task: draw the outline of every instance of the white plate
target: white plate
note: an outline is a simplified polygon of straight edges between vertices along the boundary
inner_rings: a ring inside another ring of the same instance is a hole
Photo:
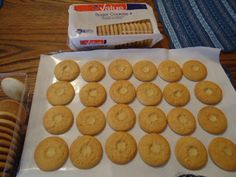
[[[52,106],[47,102],[46,94],[48,86],[57,81],[52,71],[57,63],[64,59],[74,59],[79,63],[80,67],[91,59],[96,59],[102,62],[107,68],[113,59],[120,58],[126,58],[133,64],[140,60],[147,59],[152,61],[158,66],[160,62],[168,58],[174,60],[181,65],[186,61],[190,59],[195,59],[199,60],[207,66],[208,74],[206,80],[210,80],[216,83],[222,88],[224,97],[222,101],[217,105],[226,115],[228,119],[228,129],[222,136],[229,138],[236,144],[236,93],[219,62],[219,49],[215,49],[202,47],[189,48],[172,50],[160,49],[138,49],[116,50],[100,50],[81,52],[76,52],[62,53],[54,55],[42,55],[38,72],[37,79],[33,101],[25,143],[18,177],[50,177],[54,176],[61,177],[77,177],[81,176],[92,177],[142,177],[146,176],[150,177],[165,176],[171,177],[184,173],[188,173],[207,176],[224,177],[236,176],[236,172],[226,172],[217,167],[209,157],[207,165],[203,169],[195,171],[188,170],[181,166],[176,159],[174,153],[174,149],[176,142],[181,136],[175,134],[168,126],[162,134],[169,141],[171,148],[171,157],[167,164],[161,167],[154,168],[147,165],[142,161],[138,153],[133,161],[125,165],[117,165],[111,162],[106,156],[105,151],[101,162],[94,168],[87,170],[81,170],[74,167],[69,158],[63,167],[56,171],[52,172],[43,172],[39,170],[34,161],[33,155],[36,145],[43,139],[51,135],[44,129],[42,122],[43,114]],[[205,105],[200,102],[196,99],[193,91],[195,82],[189,81],[184,76],[180,82],[187,86],[191,94],[191,101],[185,106],[193,113],[195,117],[200,109]],[[79,99],[79,89],[87,83],[80,76],[72,83],[75,89],[76,95],[73,101],[67,106],[72,109],[75,119],[80,110],[84,108]],[[207,147],[211,139],[217,136],[206,133],[197,123],[197,129],[192,135],[201,140],[206,147]],[[70,145],[80,134],[74,122],[73,127],[66,133],[60,136]],[[96,136],[101,142],[104,150],[105,139],[114,131],[107,124],[102,133]],[[136,122],[135,126],[130,132],[134,137],[138,143],[140,139],[145,133]],[[106,89],[108,94],[110,86],[114,81],[107,73],[105,78],[100,82]],[[109,108],[115,104],[108,95],[107,101],[100,108],[106,115]],[[136,116],[144,106],[139,103],[136,98],[130,106],[135,110]],[[159,106],[166,114],[173,107],[167,104],[164,98]],[[169,83],[164,81],[158,76],[153,82],[159,86],[163,90],[164,86]],[[130,80],[136,88],[141,82],[136,79],[133,75]]]

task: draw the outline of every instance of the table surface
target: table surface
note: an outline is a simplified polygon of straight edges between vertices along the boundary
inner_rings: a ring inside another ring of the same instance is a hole
[[[70,4],[77,3],[87,3],[94,2],[93,0],[5,0],[4,5],[0,10],[0,73],[7,72],[25,72],[29,74],[30,97],[32,97],[36,78],[37,70],[39,63],[40,54],[44,54],[61,50],[66,51],[70,51],[67,45],[68,8]],[[236,85],[236,51],[228,53],[221,53],[220,57],[222,65],[226,66],[231,72],[233,81]],[[155,46],[161,48],[169,48],[169,41],[163,30],[163,26],[158,19],[158,15],[155,11],[159,28],[162,34],[164,34],[164,39]],[[136,2],[145,2],[154,7],[154,2],[150,0],[146,1],[136,0]],[[98,0],[96,2],[118,2],[116,1],[112,1]],[[135,2],[132,0],[128,0],[128,2]]]

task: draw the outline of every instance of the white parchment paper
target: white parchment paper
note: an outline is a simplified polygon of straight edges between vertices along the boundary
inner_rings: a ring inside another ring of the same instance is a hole
[[[215,49],[202,47],[195,47],[191,48],[169,50],[165,49],[134,49],[112,50],[100,50],[81,52],[74,52],[62,53],[54,55],[42,55],[41,57],[31,111],[25,143],[19,171],[18,177],[83,177],[81,176],[91,177],[172,177],[188,173],[198,175],[202,175],[210,177],[236,177],[236,172],[227,172],[220,169],[213,163],[209,156],[207,165],[202,170],[193,171],[187,170],[179,164],[174,154],[174,150],[176,142],[181,136],[177,135],[168,127],[161,133],[168,141],[171,147],[171,157],[167,163],[163,166],[154,168],[147,165],[142,161],[138,153],[133,161],[125,165],[117,165],[111,162],[107,157],[104,151],[103,157],[100,163],[94,168],[87,170],[76,169],[68,159],[64,166],[58,170],[53,172],[44,172],[39,170],[34,161],[34,150],[38,143],[43,139],[51,135],[44,129],[42,122],[44,113],[52,106],[47,102],[46,94],[48,86],[57,81],[53,73],[56,64],[65,59],[73,59],[77,61],[81,68],[88,60],[95,59],[101,61],[107,67],[114,59],[121,58],[126,58],[133,64],[140,60],[147,59],[152,61],[158,66],[162,61],[168,58],[174,60],[182,66],[184,62],[190,59],[197,59],[206,65],[208,69],[208,75],[206,79],[216,83],[223,89],[223,100],[216,106],[222,110],[226,115],[228,119],[228,127],[225,133],[219,136],[227,137],[236,143],[236,93],[219,62],[219,49]],[[196,118],[198,112],[202,107],[206,106],[197,100],[194,94],[194,87],[196,83],[188,80],[184,76],[180,82],[187,86],[191,94],[191,101],[185,107],[191,111]],[[84,108],[79,99],[79,91],[86,83],[80,75],[77,79],[72,82],[76,93],[74,100],[68,106],[73,112],[75,119],[80,111]],[[106,88],[108,97],[104,105],[99,108],[107,115],[109,108],[116,104],[111,99],[109,95],[109,88],[114,81],[107,72],[106,76],[100,83]],[[209,143],[215,136],[204,131],[197,122],[197,130],[191,135],[200,139],[207,148]],[[72,128],[67,132],[60,136],[70,145],[80,134],[74,121]],[[105,142],[108,137],[113,131],[107,124],[105,129],[97,137],[101,142],[104,148]],[[136,120],[136,125],[129,133],[133,135],[138,143],[140,139],[146,133],[141,130]],[[158,106],[167,114],[173,107],[166,103],[164,99]],[[137,115],[144,106],[136,100],[130,106],[133,108]],[[163,81],[159,76],[152,82],[159,86],[162,90],[168,82]],[[136,79],[133,75],[130,80],[136,88],[141,82]]]

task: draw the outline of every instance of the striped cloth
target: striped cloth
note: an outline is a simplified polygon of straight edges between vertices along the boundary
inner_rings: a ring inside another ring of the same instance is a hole
[[[236,0],[155,0],[161,21],[164,26],[165,32],[169,35],[171,44],[171,48],[179,48],[197,46],[205,46],[219,48],[226,52],[236,50]]]

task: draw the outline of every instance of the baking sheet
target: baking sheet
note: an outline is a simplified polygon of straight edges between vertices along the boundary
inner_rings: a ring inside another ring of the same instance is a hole
[[[226,115],[228,119],[228,129],[221,136],[229,138],[236,144],[236,93],[219,62],[219,49],[208,48],[204,47],[192,47],[194,48],[176,49],[171,50],[163,49],[134,49],[112,50],[100,50],[80,52],[70,52],[51,55],[42,55],[39,66],[35,90],[24,148],[20,166],[19,177],[47,177],[51,176],[64,177],[77,177],[81,176],[92,177],[126,177],[130,176],[141,177],[146,176],[151,177],[164,176],[173,177],[179,174],[187,173],[212,177],[228,177],[236,176],[236,172],[226,172],[214,165],[209,156],[207,165],[202,170],[192,171],[186,169],[179,164],[174,154],[174,150],[176,142],[181,136],[177,135],[168,127],[161,133],[169,142],[171,149],[171,156],[169,160],[164,166],[155,168],[149,166],[142,161],[138,153],[133,161],[125,165],[117,165],[111,162],[107,157],[104,151],[103,157],[100,163],[94,168],[87,170],[83,170],[75,168],[69,158],[63,167],[56,171],[52,172],[44,172],[39,170],[35,163],[33,158],[34,150],[38,143],[43,139],[51,135],[45,131],[42,123],[43,115],[51,106],[47,101],[46,94],[48,86],[57,81],[53,73],[56,64],[65,59],[74,59],[79,63],[80,67],[91,59],[95,59],[101,61],[107,68],[114,58],[127,58],[132,65],[140,60],[147,59],[152,61],[158,66],[164,60],[168,58],[174,60],[181,65],[186,61],[190,59],[195,59],[199,60],[207,66],[208,70],[208,75],[206,80],[210,80],[218,84],[223,89],[223,100],[217,105]],[[187,86],[191,95],[191,100],[185,107],[191,111],[196,118],[198,112],[202,107],[206,106],[197,100],[194,95],[194,88],[195,82],[189,81],[184,76],[180,82]],[[80,75],[76,80],[72,82],[76,93],[74,100],[68,106],[73,112],[75,119],[80,111],[84,108],[79,99],[79,91],[86,83]],[[115,103],[111,99],[109,95],[109,88],[114,81],[107,73],[105,78],[100,82],[105,88],[108,94],[107,100],[100,108],[106,115],[108,111]],[[216,136],[210,134],[204,131],[197,122],[197,130],[191,135],[200,139],[207,149],[210,140]],[[80,134],[74,121],[72,128],[67,132],[60,136],[70,145]],[[101,142],[104,149],[105,142],[108,137],[113,131],[107,124],[105,129],[97,137]],[[137,120],[135,126],[130,132],[135,138],[137,143],[145,133],[139,126]],[[144,106],[136,98],[134,102],[130,104],[136,113],[136,117]],[[167,114],[173,107],[166,103],[164,99],[158,106]],[[162,90],[168,82],[164,81],[158,76],[153,82],[159,86]],[[136,88],[141,82],[136,79],[133,75],[130,80]]]

